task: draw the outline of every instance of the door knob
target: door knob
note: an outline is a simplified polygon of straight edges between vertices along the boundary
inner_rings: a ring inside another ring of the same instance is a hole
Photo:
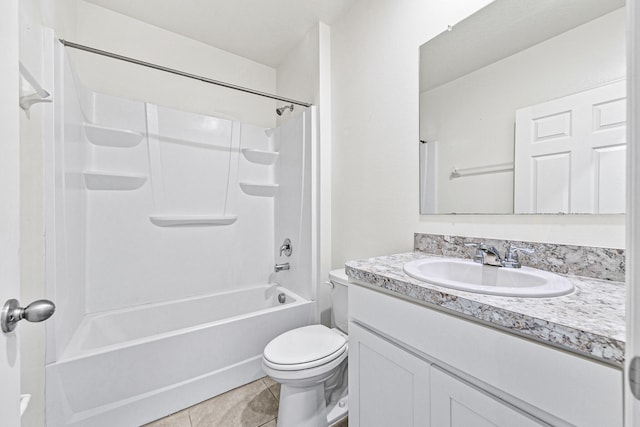
[[[53,302],[45,299],[37,300],[33,302],[25,307],[20,307],[19,301],[15,299],[9,299],[4,305],[0,314],[0,322],[3,332],[7,333],[13,331],[20,320],[25,319],[30,322],[40,322],[45,320],[52,316],[55,310],[55,306]]]

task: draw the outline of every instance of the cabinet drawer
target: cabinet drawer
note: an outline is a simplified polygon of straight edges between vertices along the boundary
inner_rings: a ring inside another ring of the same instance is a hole
[[[445,372],[435,365],[431,365],[431,426],[436,427],[511,427],[515,426],[522,427],[533,427],[548,426],[548,424],[536,419],[501,401],[479,389]]]

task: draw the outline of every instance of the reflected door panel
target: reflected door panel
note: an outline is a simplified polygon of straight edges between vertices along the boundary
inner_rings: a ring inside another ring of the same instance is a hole
[[[522,109],[516,111],[516,125],[514,201],[514,213],[591,213],[596,214],[623,213],[625,208],[626,130],[626,86],[623,80]]]

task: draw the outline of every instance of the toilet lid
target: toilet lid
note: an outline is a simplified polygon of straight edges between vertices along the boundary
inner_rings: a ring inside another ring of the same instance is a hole
[[[326,359],[333,354],[339,355],[344,352],[347,341],[346,337],[322,325],[312,325],[295,329],[284,333],[274,339],[265,347],[263,355],[265,359],[274,364],[281,365],[295,365],[308,364],[315,361],[321,361],[327,363],[321,359]]]

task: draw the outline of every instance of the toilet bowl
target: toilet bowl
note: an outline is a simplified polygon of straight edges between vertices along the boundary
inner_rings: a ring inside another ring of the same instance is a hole
[[[274,380],[281,384],[278,419],[278,427],[326,427],[346,417],[348,411],[347,390],[347,364],[348,348],[346,302],[348,280],[343,269],[332,271],[329,275],[334,318],[337,328],[331,329],[322,325],[312,325],[294,329],[280,335],[267,344],[263,353],[262,365],[265,373]]]

